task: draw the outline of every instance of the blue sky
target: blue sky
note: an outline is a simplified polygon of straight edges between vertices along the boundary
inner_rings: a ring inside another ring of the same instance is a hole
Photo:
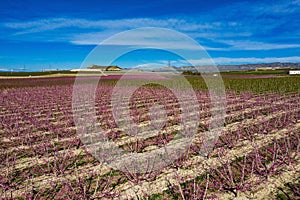
[[[22,70],[24,67],[28,70],[62,69],[79,68],[85,58],[93,48],[103,40],[122,31],[143,27],[154,27],[169,28],[181,32],[194,39],[205,48],[216,64],[231,64],[273,62],[300,62],[300,0],[281,1],[236,1],[212,0],[208,1],[192,0],[181,1],[177,0],[142,1],[135,0],[127,1],[56,1],[27,0],[19,1],[2,0],[0,8],[0,69]],[[163,60],[160,55],[156,59],[152,51],[151,55],[145,56],[140,64],[159,62],[163,64],[169,59],[173,59],[174,55]],[[136,60],[141,56],[134,53],[126,59],[126,67],[130,66],[129,60]],[[115,48],[123,44],[116,44],[110,48]],[[174,60],[174,65],[181,65]],[[121,60],[118,64],[122,65]]]

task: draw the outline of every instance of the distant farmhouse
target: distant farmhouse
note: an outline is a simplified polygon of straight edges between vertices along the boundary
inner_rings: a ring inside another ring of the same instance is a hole
[[[81,69],[74,69],[70,70],[73,72],[90,73],[102,73],[100,74],[105,75],[103,72],[106,71],[120,71],[123,69],[117,66],[102,66],[94,65],[90,65],[89,67]]]
[[[273,67],[258,67],[254,69],[256,70],[254,71],[262,71],[275,70],[275,68]]]
[[[99,69],[103,71],[121,71],[122,69],[120,67],[116,66],[102,66],[96,65],[92,65],[87,68],[88,69]]]

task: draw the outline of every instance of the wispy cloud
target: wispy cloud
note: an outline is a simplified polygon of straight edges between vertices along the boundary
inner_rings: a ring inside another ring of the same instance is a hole
[[[230,40],[225,40],[213,39],[209,42],[202,43],[201,40],[197,42],[206,50],[226,51],[239,50],[265,50],[284,49],[299,48],[300,44],[270,43],[260,42],[256,41]],[[157,35],[156,37],[148,38],[143,37],[143,33],[137,33],[129,37],[123,39],[113,40],[106,44],[113,45],[146,45],[154,47],[165,46],[169,46],[170,48],[183,49],[194,49],[194,47],[187,45],[186,41],[182,40],[181,41],[177,40],[170,40],[170,37],[165,37],[162,35]],[[95,33],[79,34],[75,35],[73,39],[70,42],[74,44],[83,45],[98,45],[102,41],[106,39],[110,36],[114,34],[114,32],[108,31],[103,31],[105,32]],[[219,46],[213,44],[217,43]]]
[[[154,28],[144,28],[142,29],[134,29],[129,32],[125,32],[111,37],[105,40],[100,44],[105,45],[124,45],[128,46],[148,48],[167,49],[173,49],[196,50],[204,50],[196,41],[191,38],[187,36],[174,31],[168,29]],[[92,34],[82,34],[75,36],[75,39],[71,42],[75,44],[99,44],[103,36],[103,33],[94,33]]]
[[[4,23],[3,26],[10,28],[20,30],[15,34],[24,34],[40,32],[54,30],[62,28],[66,28],[70,27],[84,29],[112,29],[123,30],[141,27],[166,27],[173,28],[177,30],[188,31],[192,31],[204,29],[208,29],[212,28],[218,24],[203,23],[203,24],[185,20],[183,19],[176,19],[172,18],[166,19],[139,18],[126,19],[106,20],[92,20],[80,19],[58,18],[53,18],[51,19],[43,19],[34,21],[22,22],[14,22]]]
[[[165,64],[157,63],[143,63],[145,64],[140,64],[134,67],[135,68],[142,69],[146,69],[148,70],[162,68],[167,66]]]
[[[281,49],[294,48],[298,48],[300,47],[300,43],[298,44],[283,44],[267,43],[263,42],[251,41],[245,40],[247,41],[233,40],[220,40],[218,41],[226,44],[231,47],[227,48],[223,48],[223,50],[266,50]]]
[[[223,31],[222,33],[218,32],[226,27],[235,27],[239,24],[235,22],[206,21],[202,22],[191,18],[187,19],[181,19],[171,18],[163,19],[141,18],[106,20],[90,20],[84,19],[62,18],[53,18],[49,19],[43,19],[32,21],[13,22],[3,23],[2,26],[15,30],[15,35],[29,35],[35,33],[43,33],[51,31],[58,31],[64,28],[69,28],[68,31],[63,32],[63,31],[57,33],[59,34],[74,35],[72,42],[76,44],[98,44],[100,40],[94,41],[93,37],[97,39],[104,39],[116,33],[127,30],[142,27],[157,27],[174,29],[175,30],[186,33],[194,38],[213,38],[217,37],[250,36],[251,32],[243,32]],[[56,35],[52,33],[52,37],[56,37]]]
[[[251,10],[259,14],[261,13],[264,14],[268,13],[271,14],[290,14],[296,12],[298,9],[299,11],[300,2],[299,0],[296,0],[292,1],[284,1],[280,2],[280,1],[273,3],[275,4],[261,3],[260,6],[252,7]]]

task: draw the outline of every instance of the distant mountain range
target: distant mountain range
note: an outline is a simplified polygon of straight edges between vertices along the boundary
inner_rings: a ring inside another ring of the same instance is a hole
[[[269,63],[253,64],[230,65],[217,65],[218,70],[222,72],[229,71],[239,71],[254,70],[259,69],[257,70],[270,69],[300,69],[300,63],[284,63],[277,62],[273,63]],[[196,69],[203,71],[210,71],[211,67],[212,66],[185,66],[179,67],[169,66],[171,67],[167,67],[159,68],[151,71],[160,72],[171,71],[175,71],[173,70],[180,71],[180,72],[185,71],[196,71]]]
[[[281,69],[299,68],[300,68],[300,63],[284,63],[277,62],[273,63],[269,63],[253,64],[232,65],[219,65],[217,66],[220,71],[232,71],[249,70],[253,70],[263,68]]]

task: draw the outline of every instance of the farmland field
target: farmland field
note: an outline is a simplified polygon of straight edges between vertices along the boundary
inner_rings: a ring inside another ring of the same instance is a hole
[[[212,151],[204,156],[199,154],[203,141],[203,137],[208,130],[211,113],[210,108],[209,93],[203,80],[192,75],[185,76],[193,87],[198,101],[200,113],[197,132],[189,149],[171,164],[159,170],[142,173],[135,173],[117,170],[95,158],[88,152],[77,134],[72,109],[72,94],[75,77],[63,77],[0,79],[0,199],[143,199],[233,199],[237,197],[248,199],[300,199],[300,193],[300,100],[300,77],[246,77],[224,76],[224,83],[226,90],[226,114],[224,127]],[[165,110],[166,119],[161,131],[140,139],[133,139],[118,127],[114,120],[111,105],[111,97],[113,89],[118,80],[119,76],[107,76],[100,81],[96,92],[95,107],[99,124],[106,132],[106,136],[118,146],[128,152],[146,153],[163,146],[173,139],[180,128],[181,112],[176,98],[169,89],[158,85],[147,85],[136,90],[130,100],[131,117],[140,127],[150,123],[149,109],[155,104],[161,105]],[[82,84],[88,85],[90,80],[96,77],[86,77]],[[130,86],[132,80],[128,79],[128,86],[124,86],[124,90]],[[158,81],[167,82],[171,80],[163,79]]]

